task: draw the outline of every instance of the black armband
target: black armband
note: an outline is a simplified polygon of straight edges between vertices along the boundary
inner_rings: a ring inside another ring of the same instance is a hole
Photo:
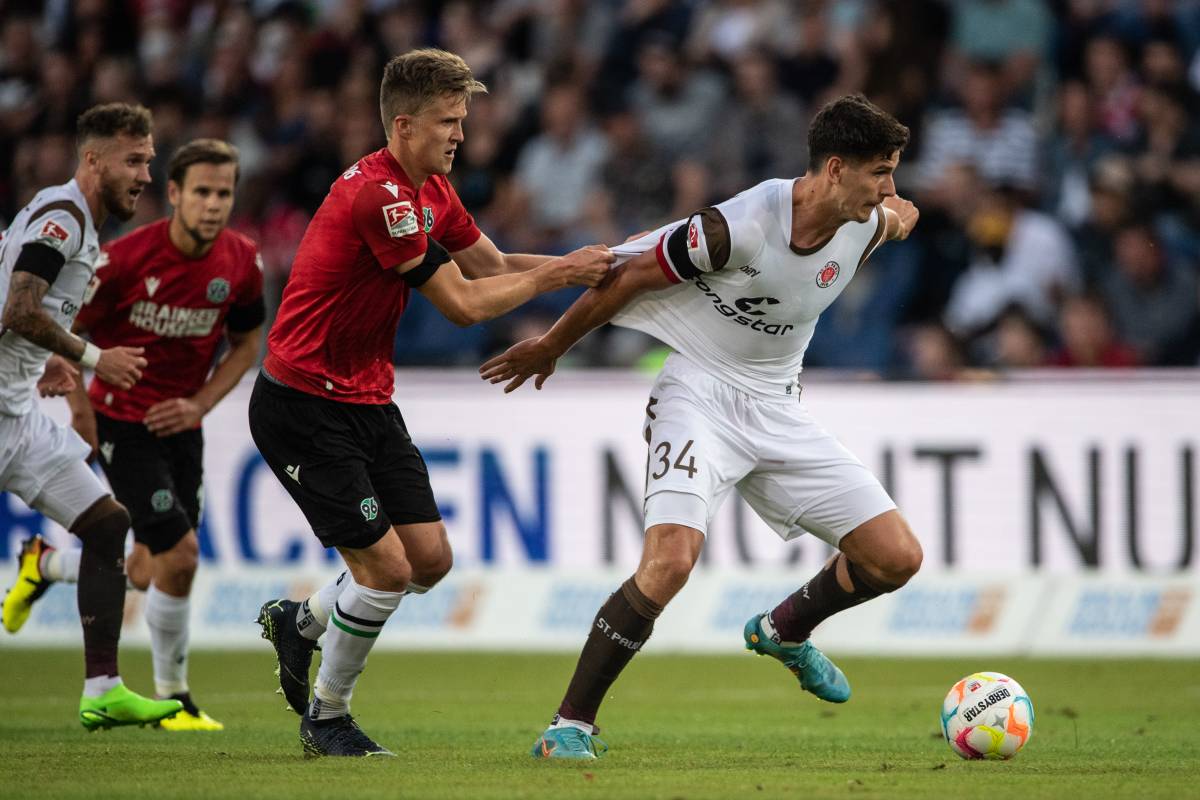
[[[440,266],[450,261],[451,257],[448,251],[432,238],[427,237],[427,249],[423,260],[419,265],[401,274],[401,278],[412,288],[418,288],[430,279]]]
[[[230,332],[241,333],[252,331],[264,322],[266,315],[264,300],[261,295],[255,300],[243,305],[232,305],[229,309],[225,322],[226,326]]]
[[[21,271],[30,273],[44,280],[50,285],[54,283],[66,261],[65,257],[62,253],[50,246],[35,242],[24,244],[13,267],[14,272]]]

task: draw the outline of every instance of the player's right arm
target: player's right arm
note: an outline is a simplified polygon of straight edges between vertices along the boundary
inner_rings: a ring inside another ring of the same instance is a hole
[[[468,280],[445,248],[426,234],[416,217],[420,207],[414,195],[392,184],[366,182],[358,189],[353,201],[352,216],[356,231],[381,267],[394,269],[409,286],[425,295],[444,316],[457,325],[466,326],[494,318],[512,310],[542,293],[570,286],[597,286],[603,278],[615,257],[607,247],[597,246],[583,248],[565,256],[550,260],[522,272],[494,275]]]
[[[428,239],[427,252],[396,269],[451,321],[460,326],[467,326],[494,318],[514,309],[543,293],[576,285],[597,286],[605,278],[615,257],[607,247],[597,245],[579,249],[567,255],[547,261],[526,271],[467,280],[446,251],[432,239]]]
[[[588,333],[609,321],[636,297],[645,292],[665,289],[674,285],[661,268],[654,251],[649,249],[614,268],[600,286],[585,293],[565,312],[546,334],[520,342],[504,353],[484,363],[480,369],[481,377],[493,384],[506,381],[505,394],[514,390],[535,374],[535,388],[539,389],[554,371],[557,359]]]
[[[600,287],[587,292],[569,308],[546,334],[520,342],[481,366],[480,377],[494,384],[507,381],[504,391],[508,393],[520,387],[529,377],[536,376],[534,387],[540,389],[554,371],[557,360],[590,331],[609,321],[641,293],[665,289],[707,273],[748,265],[764,244],[761,229],[752,219],[742,218],[731,224],[719,208],[705,208],[664,234],[657,243],[615,268]]]
[[[141,368],[147,364],[141,356],[142,348],[119,347],[101,351],[65,329],[43,308],[42,301],[66,261],[64,254],[51,245],[36,241],[24,244],[13,269],[7,298],[0,323],[5,330],[11,330],[31,342],[73,362],[92,367],[105,380],[124,389],[131,387],[141,376]]]

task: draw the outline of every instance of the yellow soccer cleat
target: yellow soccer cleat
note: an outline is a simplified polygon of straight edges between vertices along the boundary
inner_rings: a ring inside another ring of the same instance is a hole
[[[40,559],[43,554],[54,549],[45,543],[39,534],[23,542],[18,558],[19,569],[15,583],[5,595],[2,608],[2,622],[5,629],[11,633],[17,633],[28,619],[34,602],[42,596],[52,583],[40,574]]]
[[[205,711],[199,711],[196,715],[184,709],[171,718],[163,720],[157,725],[163,730],[171,732],[194,731],[223,731],[225,726],[220,722],[213,719]]]
[[[190,693],[174,694],[169,699],[180,701],[183,705],[182,710],[172,717],[160,721],[156,726],[167,732],[213,731],[224,731],[224,725],[197,707],[191,699]]]

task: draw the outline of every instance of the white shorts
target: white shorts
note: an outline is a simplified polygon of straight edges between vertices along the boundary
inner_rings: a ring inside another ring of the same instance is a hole
[[[645,528],[664,523],[685,524],[705,531],[729,492],[734,487],[755,512],[786,541],[810,532],[834,546],[846,535],[865,522],[897,507],[877,479],[856,457],[813,420],[805,406],[795,398],[764,398],[750,395],[714,377],[677,354],[670,355],[652,390],[643,432],[648,443]],[[652,499],[664,491],[700,497],[706,508],[706,520],[680,519],[681,504],[665,497],[661,503]]]
[[[31,411],[21,416],[0,415],[0,491],[9,491],[21,498],[26,504],[68,529],[79,516],[110,492],[84,462],[91,449],[72,428],[53,422],[35,405]]]

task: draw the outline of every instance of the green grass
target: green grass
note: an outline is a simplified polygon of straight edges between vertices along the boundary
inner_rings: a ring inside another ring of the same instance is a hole
[[[260,653],[194,653],[191,668],[194,695],[228,730],[219,734],[170,734],[134,728],[88,735],[75,720],[82,664],[78,651],[0,650],[0,796],[16,798],[195,797],[244,799],[265,797],[651,798],[851,797],[1176,798],[1193,793],[1200,755],[1200,673],[1192,661],[1057,661],[1002,658],[940,660],[846,659],[841,662],[854,686],[852,702],[835,708],[802,693],[789,674],[773,661],[748,657],[641,656],[614,687],[600,720],[612,751],[602,760],[585,765],[533,762],[527,751],[555,708],[573,666],[573,656],[377,653],[358,687],[355,710],[366,731],[399,754],[397,759],[364,761],[304,760],[297,741],[297,719],[273,693],[272,660],[265,645]],[[956,678],[985,667],[1012,674],[1030,691],[1038,717],[1027,749],[1011,762],[963,762],[943,743],[936,724],[940,700]],[[126,680],[136,690],[150,687],[148,652],[131,650],[122,657]]]

